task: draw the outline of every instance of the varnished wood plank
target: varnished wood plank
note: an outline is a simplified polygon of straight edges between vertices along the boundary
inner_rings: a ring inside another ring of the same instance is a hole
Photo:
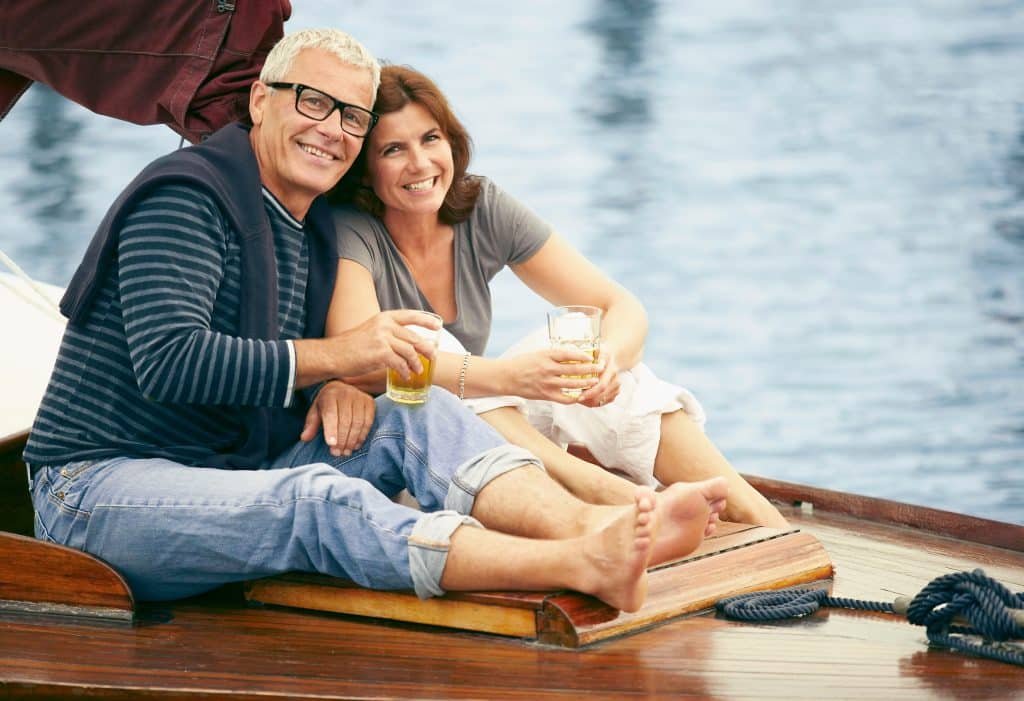
[[[827,610],[801,620],[762,624],[732,623],[709,614],[677,619],[635,635],[607,640],[582,649],[568,650],[519,643],[505,638],[401,624],[383,625],[358,618],[277,608],[247,608],[241,603],[203,599],[143,608],[137,626],[62,625],[0,616],[0,699],[5,692],[19,698],[83,690],[97,698],[327,699],[342,698],[524,699],[635,698],[803,699],[842,698],[912,699],[963,698],[1009,701],[1024,697],[1024,675],[1021,668],[927,647],[923,630],[893,616]],[[969,544],[904,528],[877,525],[817,512],[810,516],[786,509],[792,524],[817,535],[837,561],[833,593],[848,597],[875,586],[862,577],[885,581],[886,572],[873,572],[868,557],[877,544],[888,560],[905,562],[900,588],[922,585],[936,575],[935,562],[966,570],[974,560],[987,561],[999,575],[1018,575],[1024,570],[1024,554]]]
[[[500,635],[530,638],[535,637],[536,626],[534,610],[519,606],[491,605],[464,600],[441,598],[422,600],[407,592],[376,591],[355,587],[340,588],[335,586],[295,581],[284,578],[271,578],[247,583],[246,596],[250,601],[369,617],[487,632]]]
[[[558,608],[570,624],[562,626],[552,613],[543,618],[552,628],[541,632],[540,639],[545,642],[576,647],[646,628],[676,617],[710,608],[720,599],[746,592],[778,588],[822,580],[832,575],[832,562],[815,537],[804,533],[791,533],[744,548],[726,550],[712,557],[704,557],[650,572],[647,603],[638,611],[609,617],[607,607],[597,609],[580,605],[578,595],[562,595],[548,599],[544,606]]]
[[[749,475],[744,477],[759,491],[774,500],[789,504],[803,503],[812,504],[814,509],[856,517],[878,523],[906,526],[973,542],[1024,552],[1024,526],[1000,522],[952,512],[882,499],[796,484]]]
[[[131,620],[134,609],[133,597],[126,583],[119,574],[100,560],[77,550],[10,533],[0,532],[0,609],[57,614],[95,616]]]
[[[574,647],[641,630],[671,618],[711,607],[719,598],[757,589],[774,588],[830,577],[831,560],[812,535],[729,523],[716,538],[708,538],[691,556],[654,568],[648,575],[648,600],[640,611],[625,615],[592,597],[575,592],[551,592],[543,593],[499,592],[455,594],[422,602],[409,592],[378,592],[366,590],[344,580],[316,575],[292,574],[255,581],[247,585],[246,598],[257,602],[436,625],[535,639],[548,644]]]

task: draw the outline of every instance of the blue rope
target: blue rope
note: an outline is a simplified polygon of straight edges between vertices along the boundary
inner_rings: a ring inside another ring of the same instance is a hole
[[[905,613],[909,622],[926,627],[928,639],[932,644],[1003,662],[1024,666],[1024,648],[1008,642],[1013,639],[1024,639],[1024,612],[1013,613],[1012,609],[1024,609],[1024,592],[1013,594],[1004,586],[978,569],[971,572],[961,572],[941,576],[933,580],[907,604],[899,599],[894,603],[865,601],[831,596],[824,589],[806,589],[794,588],[744,594],[717,601],[716,608],[729,618],[750,621],[768,621],[809,615],[823,606],[901,614]],[[955,623],[954,618],[966,619],[969,625]]]

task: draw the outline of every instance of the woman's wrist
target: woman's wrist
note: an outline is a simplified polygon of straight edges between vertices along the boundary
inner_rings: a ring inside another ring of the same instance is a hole
[[[489,388],[489,395],[499,396],[504,395],[514,395],[516,388],[514,382],[515,375],[512,358],[500,358],[492,361],[493,365],[493,370],[491,376],[494,382],[494,386]]]
[[[470,361],[472,354],[468,352],[464,354],[462,359],[457,382],[457,395],[460,400],[465,399],[466,382]]]

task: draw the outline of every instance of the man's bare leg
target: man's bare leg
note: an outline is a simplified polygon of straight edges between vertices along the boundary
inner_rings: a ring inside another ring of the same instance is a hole
[[[661,438],[655,460],[654,475],[663,484],[669,485],[681,482],[691,482],[722,476],[728,483],[728,504],[721,516],[726,520],[777,528],[786,528],[790,525],[774,506],[742,478],[697,425],[682,410],[663,415],[662,420]]]
[[[564,450],[540,432],[515,407],[501,407],[479,415],[512,444],[525,448],[539,458],[552,478],[580,500],[591,504],[626,505],[631,503],[635,490],[635,485],[595,464],[583,460]]]
[[[476,497],[472,513],[486,528],[522,537],[542,539],[568,539],[598,532],[620,517],[625,507],[587,504],[572,495],[539,469],[529,466],[504,473],[487,484]],[[707,534],[713,532],[719,514],[725,506],[728,487],[724,479],[715,479],[696,483],[675,485],[653,496],[661,531],[649,565],[653,565],[681,557],[693,551]],[[632,485],[634,504],[638,494],[652,493],[649,488]]]
[[[462,526],[452,534],[446,565],[440,583],[443,589],[451,591],[572,589],[595,596],[614,608],[633,612],[641,607],[646,597],[647,585],[646,569],[659,531],[658,511],[654,492],[648,488],[637,488],[634,506],[618,508],[619,514],[599,529],[574,538],[551,540],[528,539],[484,529]]]

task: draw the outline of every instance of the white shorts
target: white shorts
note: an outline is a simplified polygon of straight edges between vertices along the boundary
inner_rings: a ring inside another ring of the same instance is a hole
[[[620,392],[614,401],[604,406],[591,408],[577,404],[562,404],[545,400],[529,400],[514,396],[503,396],[466,399],[465,404],[479,414],[504,406],[514,406],[544,435],[564,448],[571,444],[584,445],[602,465],[635,483],[655,487],[661,486],[653,474],[655,457],[659,446],[662,415],[682,410],[703,429],[706,418],[702,405],[688,390],[661,380],[643,363],[620,373]],[[540,328],[512,346],[501,357],[507,357],[549,347],[547,329]],[[442,351],[464,353],[461,343],[448,332],[443,331],[439,345]]]

